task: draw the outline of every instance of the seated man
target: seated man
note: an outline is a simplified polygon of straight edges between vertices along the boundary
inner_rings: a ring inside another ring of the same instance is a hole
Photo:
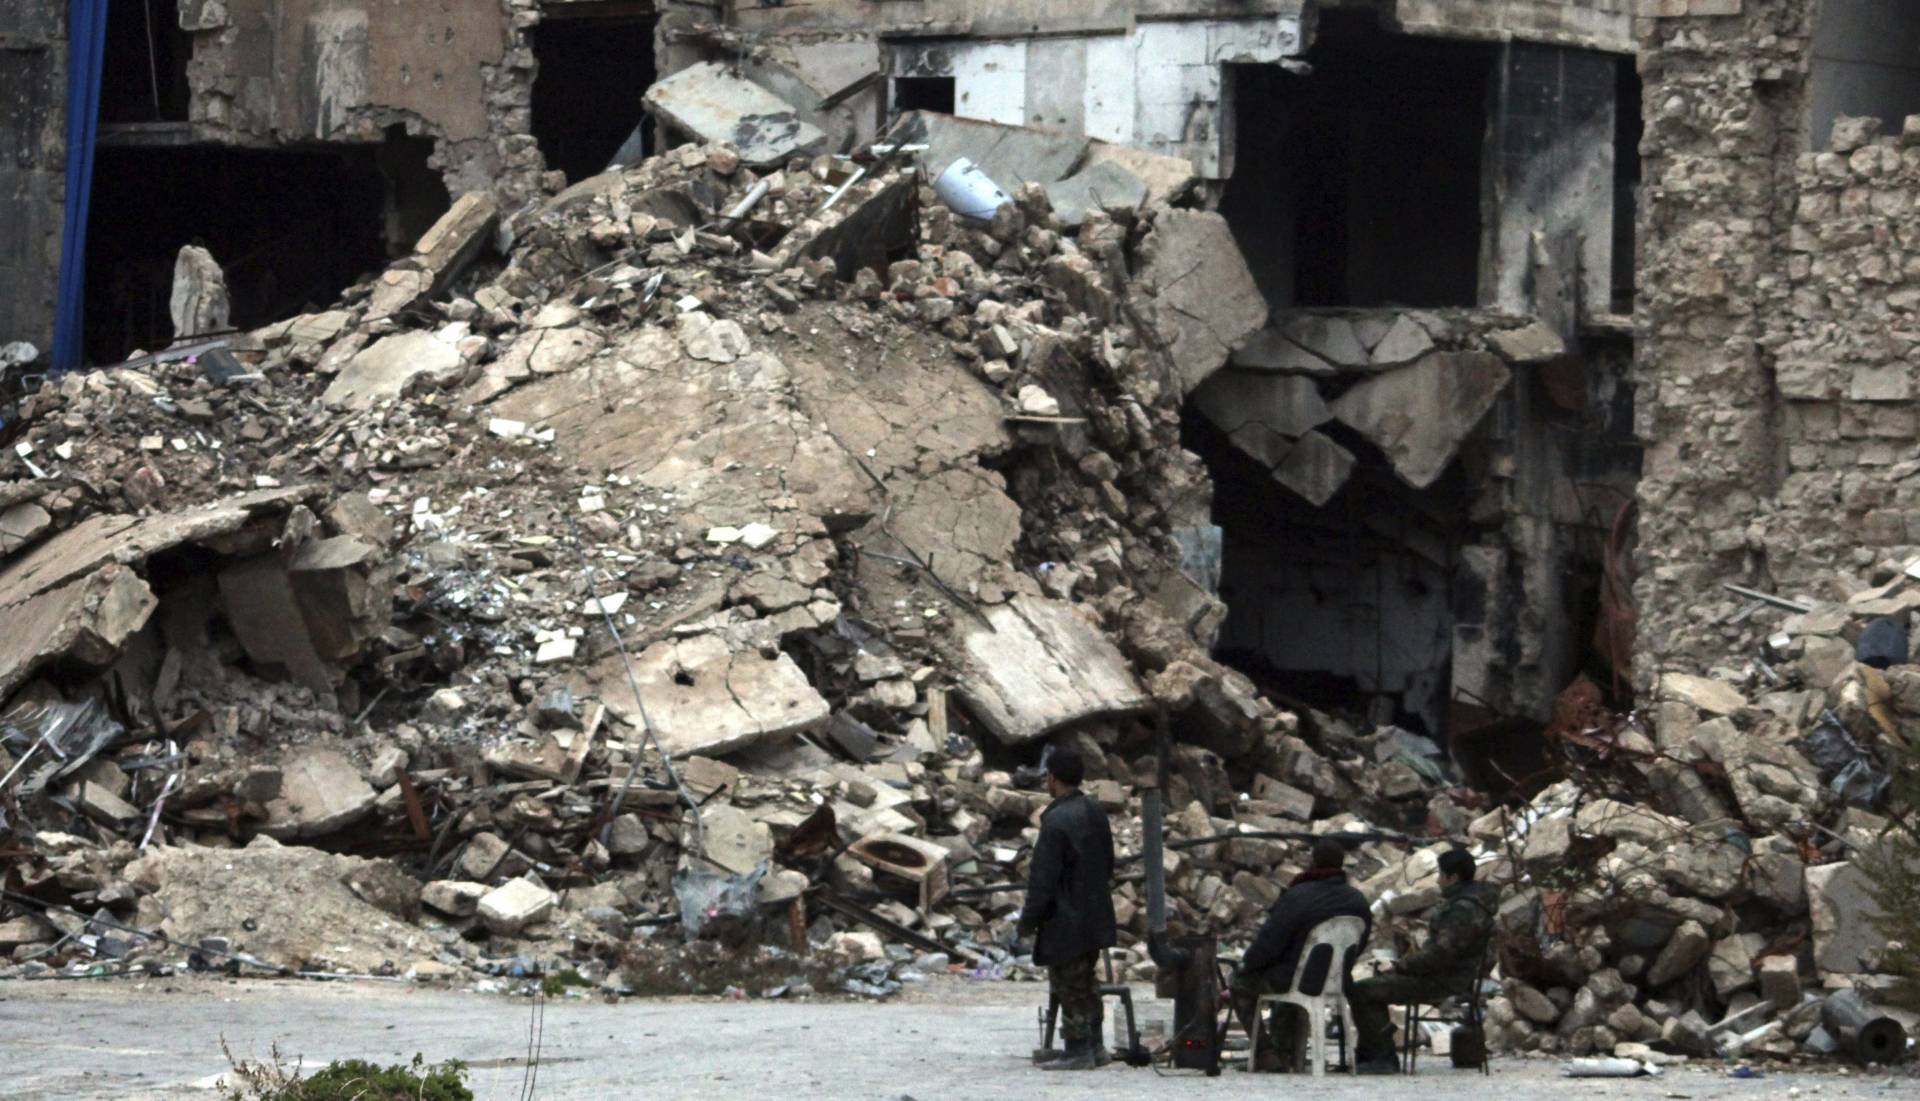
[[[1393,964],[1388,972],[1353,983],[1350,993],[1358,1037],[1358,1070],[1362,1073],[1395,1073],[1400,1068],[1393,1047],[1394,1028],[1389,1013],[1389,1005],[1433,1004],[1452,996],[1468,996],[1481,977],[1477,970],[1492,932],[1499,894],[1491,885],[1474,881],[1475,863],[1471,853],[1457,848],[1441,855],[1438,862],[1443,899],[1429,921],[1427,942],[1419,949]]]
[[[1313,928],[1325,920],[1352,915],[1370,921],[1369,905],[1362,893],[1348,883],[1344,868],[1345,849],[1337,840],[1321,839],[1312,847],[1311,866],[1297,876],[1271,907],[1267,919],[1253,941],[1231,983],[1230,998],[1236,1014],[1250,1035],[1258,996],[1290,990],[1303,949]],[[1283,1058],[1288,1065],[1295,1061],[1303,1040],[1304,1015],[1294,1006],[1276,1006],[1270,1043],[1263,1043],[1258,1070],[1282,1070]],[[1329,965],[1337,972],[1325,981],[1346,983],[1349,960],[1336,960]]]

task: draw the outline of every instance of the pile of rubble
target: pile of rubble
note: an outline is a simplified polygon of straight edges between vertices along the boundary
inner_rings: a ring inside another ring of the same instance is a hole
[[[1549,735],[1568,764],[1563,776],[1520,807],[1496,809],[1464,825],[1487,876],[1507,891],[1498,918],[1501,992],[1488,1002],[1488,1032],[1495,1050],[1610,1054],[1623,1057],[1848,1055],[1867,1061],[1898,1061],[1916,1019],[1879,1003],[1896,988],[1872,876],[1892,859],[1888,820],[1873,812],[1888,796],[1889,774],[1908,750],[1904,729],[1920,716],[1920,668],[1908,639],[1906,619],[1920,603],[1920,564],[1885,563],[1873,588],[1831,602],[1793,601],[1755,593],[1744,615],[1792,613],[1772,632],[1766,653],[1702,677],[1672,671],[1658,678],[1653,706],[1622,718],[1599,706],[1599,689],[1582,679],[1562,695]],[[1415,914],[1437,897],[1436,845],[1375,878],[1367,890],[1387,915]]]
[[[46,381],[17,410],[0,467],[0,825],[12,840],[0,944],[18,973],[237,960],[278,970],[429,975],[576,970],[612,984],[633,938],[676,938],[750,914],[762,941],[837,949],[855,990],[884,992],[914,956],[989,975],[1017,967],[1011,919],[1043,795],[1014,781],[1049,742],[1080,747],[1126,852],[1138,851],[1138,794],[1155,778],[1151,713],[1171,714],[1176,837],[1324,831],[1358,824],[1334,812],[1419,803],[1438,774],[1384,793],[1366,743],[1309,746],[1295,721],[1206,654],[1223,608],[1182,566],[1182,531],[1206,523],[1206,476],[1178,441],[1182,377],[1227,357],[1207,301],[1244,299],[1252,281],[1217,216],[1154,202],[1056,217],[1045,188],[1030,185],[978,224],[955,217],[906,154],[760,159],[708,142],[587,180],[504,219],[484,195],[463,196],[406,258],[337,304],[260,330]],[[1189,848],[1169,874],[1189,926],[1246,930],[1305,853],[1289,841],[1248,837]],[[1141,895],[1121,884],[1124,966],[1145,975]],[[1232,294],[1192,277],[1197,252]]]

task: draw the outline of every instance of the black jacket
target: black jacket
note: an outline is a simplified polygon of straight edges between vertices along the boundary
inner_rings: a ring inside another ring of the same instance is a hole
[[[1287,888],[1271,907],[1266,921],[1243,957],[1242,968],[1250,973],[1272,971],[1283,981],[1290,982],[1309,934],[1316,925],[1333,918],[1355,916],[1366,920],[1370,935],[1371,925],[1370,908],[1365,896],[1350,884],[1344,874],[1298,884]],[[1347,960],[1340,963],[1344,979],[1353,961]]]
[[[1114,856],[1111,834],[1105,813],[1091,800],[1077,791],[1056,798],[1042,814],[1040,833],[1030,864],[1028,889],[1020,923],[1022,933],[1037,936],[1033,959],[1040,965],[1058,964],[1116,944],[1116,923],[1111,891]]]

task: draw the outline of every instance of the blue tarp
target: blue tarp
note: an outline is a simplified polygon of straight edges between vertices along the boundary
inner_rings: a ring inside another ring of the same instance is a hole
[[[51,357],[52,369],[63,370],[79,366],[83,359],[86,232],[95,155],[108,0],[69,0],[69,39],[64,217],[56,321]]]

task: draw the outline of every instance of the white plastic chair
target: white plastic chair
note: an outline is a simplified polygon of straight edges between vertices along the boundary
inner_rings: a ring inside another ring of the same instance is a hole
[[[1350,952],[1356,956],[1366,933],[1367,924],[1363,918],[1348,916],[1323,921],[1311,929],[1287,992],[1262,995],[1256,1001],[1248,1051],[1247,1071],[1254,1071],[1263,1027],[1272,1006],[1283,1003],[1301,1007],[1308,1019],[1307,1054],[1313,1077],[1324,1076],[1327,1020],[1330,1008],[1337,1007],[1342,1023],[1342,1042],[1349,1073],[1357,1073],[1357,1061],[1350,1050],[1356,1034],[1353,1019],[1344,991]],[[1331,954],[1320,994],[1300,993],[1301,981],[1315,955],[1324,946]]]

